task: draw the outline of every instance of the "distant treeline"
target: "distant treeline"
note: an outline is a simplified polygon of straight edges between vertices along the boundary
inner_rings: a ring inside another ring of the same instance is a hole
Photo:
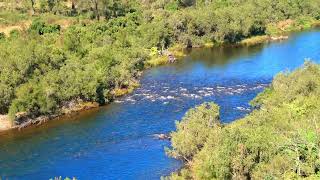
[[[243,180],[256,179],[308,179],[312,180],[320,179],[320,113],[319,109],[320,103],[319,99],[320,95],[320,66],[307,62],[304,66],[291,73],[282,73],[276,76],[269,88],[255,98],[251,103],[256,109],[246,117],[235,121],[229,124],[221,124],[219,116],[219,107],[213,103],[206,103],[188,111],[182,121],[177,123],[177,131],[172,133],[172,148],[167,151],[170,156],[184,160],[188,165],[178,173],[173,173],[170,177],[164,178],[173,180],[192,179],[200,180],[223,179],[239,179]]]
[[[140,0],[88,0],[84,1],[78,0],[71,1],[55,0],[29,0],[31,1],[3,2],[1,8],[6,10],[0,13],[0,17],[17,17],[17,13],[33,20],[31,25],[24,31],[13,30],[7,35],[0,33],[0,114],[10,114],[13,119],[17,112],[23,112],[32,117],[43,115],[53,114],[60,110],[61,106],[67,102],[80,100],[85,101],[94,101],[103,104],[113,99],[115,95],[115,89],[124,89],[130,87],[139,73],[145,66],[147,61],[158,56],[158,52],[178,44],[187,47],[202,45],[208,43],[234,43],[255,35],[274,34],[293,29],[307,28],[320,19],[320,5],[319,0],[244,0],[240,1],[228,0]],[[55,14],[61,18],[72,18],[77,22],[64,29],[46,19],[46,14]],[[80,21],[86,18],[90,21]],[[29,14],[33,14],[32,18]]]

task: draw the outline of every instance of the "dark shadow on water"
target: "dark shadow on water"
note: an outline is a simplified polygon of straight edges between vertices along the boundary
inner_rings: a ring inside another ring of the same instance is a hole
[[[251,57],[262,51],[261,50],[267,46],[269,45],[267,44],[259,44],[261,45],[250,46],[252,47],[244,46],[239,46],[231,47],[225,46],[208,48],[200,49],[190,49],[188,53],[188,55],[186,59],[189,61],[199,61],[205,65],[206,67],[210,68],[214,66],[222,66],[230,63],[237,60]]]

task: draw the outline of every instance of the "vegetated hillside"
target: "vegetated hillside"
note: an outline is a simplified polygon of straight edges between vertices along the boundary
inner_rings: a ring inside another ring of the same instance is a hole
[[[257,109],[244,118],[225,125],[220,123],[219,118],[219,107],[213,103],[207,103],[190,110],[184,117],[181,122],[177,122],[177,131],[172,133],[172,149],[168,150],[168,154],[176,158],[184,159],[187,164],[186,168],[179,173],[175,173],[168,179],[300,179],[304,178],[311,179],[319,179],[320,155],[320,113],[319,108],[320,104],[319,100],[320,94],[320,66],[307,62],[304,66],[291,73],[281,73],[276,76],[269,88],[255,98],[252,103]]]
[[[39,0],[10,2],[2,0],[0,17],[3,25],[15,24],[26,21],[33,21],[28,27],[12,31],[8,34],[0,33],[0,114],[10,114],[12,118],[19,112],[32,118],[59,112],[62,106],[67,106],[69,102],[89,102],[93,101],[103,104],[113,99],[116,95],[123,94],[125,90],[136,84],[135,80],[141,70],[150,64],[150,59],[155,59],[161,56],[161,51],[178,44],[181,48],[208,44],[234,43],[255,35],[274,34],[292,30],[311,27],[320,17],[320,5],[319,0],[295,0],[291,1],[257,0],[236,1],[232,0],[201,1],[183,0],[159,0],[130,1],[124,0],[102,1],[87,1],[75,0],[71,1]],[[71,18],[72,22],[63,29],[58,22]]]

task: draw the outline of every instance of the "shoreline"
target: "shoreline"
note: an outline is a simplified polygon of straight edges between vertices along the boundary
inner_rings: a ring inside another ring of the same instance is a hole
[[[96,102],[67,102],[73,104],[72,106],[68,107],[61,107],[59,113],[51,115],[46,115],[31,119],[27,117],[22,113],[20,115],[17,119],[23,119],[23,123],[15,125],[8,115],[0,115],[0,132],[4,133],[7,131],[15,130],[15,129],[19,130],[33,126],[38,126],[49,121],[57,120],[61,118],[85,111],[101,107],[109,104],[114,101],[101,105]],[[285,33],[274,36],[268,35],[262,35],[250,37],[236,43],[227,44],[227,43],[216,44],[212,43],[207,43],[189,48],[178,45],[173,46],[167,50],[169,53],[174,55],[176,58],[175,62],[179,61],[179,59],[183,59],[186,55],[185,50],[189,49],[204,48],[212,48],[212,47],[228,45],[235,46],[252,46],[260,44],[286,40],[291,36],[288,34],[296,31],[290,31]],[[167,53],[156,57],[151,57],[145,64],[146,67],[142,70],[136,78],[131,85],[125,88],[112,89],[114,100],[125,95],[129,94],[133,91],[140,86],[139,80],[143,72],[147,69],[167,64],[169,64],[168,57]],[[309,28],[299,30],[301,31],[319,27],[320,23],[317,22]]]
[[[8,115],[0,115],[0,132],[1,134],[12,131],[13,130],[17,130],[19,131],[26,128],[34,126],[38,126],[50,121],[58,120],[65,117],[71,116],[78,113],[98,108],[101,106],[98,103],[94,102],[82,102],[84,103],[79,103],[69,108],[62,108],[60,112],[56,114],[50,115],[46,115],[40,116],[36,118],[30,118],[23,116],[23,114],[19,115],[22,117],[17,117],[23,119],[23,123],[15,125],[14,125],[12,119],[11,121]]]
[[[39,126],[47,122],[61,119],[65,117],[72,116],[79,113],[95,109],[108,105],[118,98],[124,96],[133,92],[136,88],[140,86],[138,79],[140,78],[143,72],[137,74],[137,77],[133,80],[131,80],[131,84],[125,88],[117,88],[112,90],[113,99],[109,102],[105,104],[100,104],[97,102],[92,102],[76,101],[78,100],[68,102],[63,106],[59,108],[59,112],[55,114],[49,115],[43,115],[36,118],[30,118],[23,113],[18,113],[15,120],[11,120],[8,114],[4,115],[0,113],[0,135],[13,130],[17,130],[19,131],[26,128],[35,126]],[[14,121],[18,121],[23,121],[19,124],[14,124]]]

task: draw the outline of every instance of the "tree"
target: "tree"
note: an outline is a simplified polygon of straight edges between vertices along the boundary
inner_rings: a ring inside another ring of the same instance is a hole
[[[206,142],[207,138],[214,128],[219,128],[221,126],[220,121],[219,112],[219,108],[216,104],[212,103],[204,103],[194,108],[189,110],[184,117],[181,122],[176,122],[177,132],[174,132],[171,134],[172,138],[172,144],[173,148],[172,150],[168,150],[168,154],[173,157],[180,158],[184,160],[189,162],[193,156],[199,152],[202,148]]]
[[[76,8],[76,0],[71,0],[71,14],[74,15],[75,15],[77,11]]]
[[[95,18],[99,21],[100,20],[99,5],[99,1],[97,0],[90,0],[93,6],[93,10]]]

